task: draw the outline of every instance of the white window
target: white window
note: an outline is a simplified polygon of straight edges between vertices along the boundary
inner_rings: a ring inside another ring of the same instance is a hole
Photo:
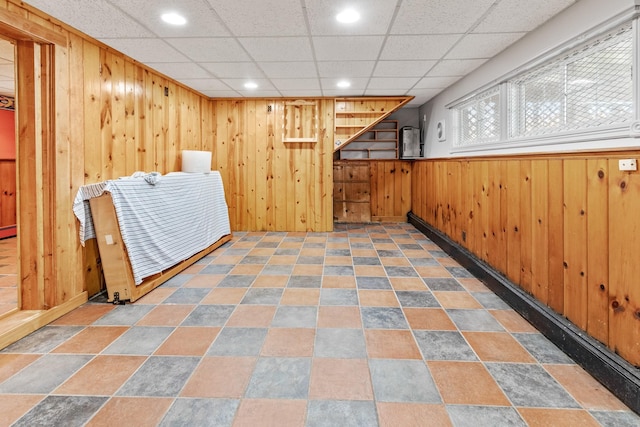
[[[458,135],[457,140],[459,146],[467,146],[479,144],[496,142],[500,140],[501,132],[500,107],[500,95],[499,88],[493,88],[475,96],[456,107]]]
[[[632,48],[633,44],[631,27],[629,26],[620,31],[610,34],[576,50],[549,64],[530,71],[509,81],[509,86],[512,116],[509,137],[516,138],[587,129],[633,121],[633,78],[632,73],[633,53]]]
[[[455,131],[453,147],[460,150],[484,147],[491,148],[548,143],[554,139],[568,141],[593,132],[609,131],[629,134],[629,125],[633,123],[638,101],[634,97],[634,74],[634,32],[631,24],[627,24],[571,50],[517,74],[513,73],[500,82],[451,106],[452,115]]]

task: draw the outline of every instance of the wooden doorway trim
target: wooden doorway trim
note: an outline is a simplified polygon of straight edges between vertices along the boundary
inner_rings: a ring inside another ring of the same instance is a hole
[[[55,49],[67,49],[67,37],[6,10],[0,10],[0,34],[16,41],[16,75],[17,189],[18,262],[18,310],[45,310],[57,305],[56,297],[55,250],[56,243],[55,194],[56,182],[54,102],[55,98]]]

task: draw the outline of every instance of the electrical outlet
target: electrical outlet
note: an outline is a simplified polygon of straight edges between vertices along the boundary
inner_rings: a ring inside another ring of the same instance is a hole
[[[619,170],[622,171],[636,171],[637,169],[637,160],[635,159],[623,159],[619,160]]]

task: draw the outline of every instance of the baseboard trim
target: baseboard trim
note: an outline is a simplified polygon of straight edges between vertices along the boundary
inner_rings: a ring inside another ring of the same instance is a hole
[[[540,302],[503,276],[489,265],[411,212],[408,213],[408,221],[451,256],[527,320],[552,342],[608,389],[632,410],[640,415],[640,370],[582,331],[571,322]]]

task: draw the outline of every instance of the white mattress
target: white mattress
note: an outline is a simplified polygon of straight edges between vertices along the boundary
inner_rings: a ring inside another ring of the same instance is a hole
[[[199,173],[171,173],[163,176],[154,186],[140,177],[123,178],[106,182],[102,190],[111,193],[121,233],[131,264],[135,283],[140,284],[144,278],[162,271],[206,248],[231,232],[221,175],[216,171],[207,174]],[[75,201],[84,200],[89,192],[95,197],[99,191],[99,184],[85,188]],[[74,211],[81,222],[81,230],[84,234],[81,238],[87,238],[86,232],[91,228],[85,211],[84,220],[78,215],[74,202]]]

